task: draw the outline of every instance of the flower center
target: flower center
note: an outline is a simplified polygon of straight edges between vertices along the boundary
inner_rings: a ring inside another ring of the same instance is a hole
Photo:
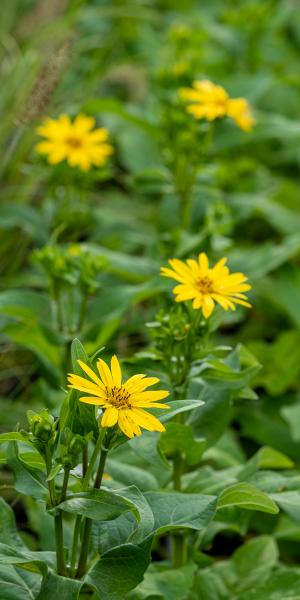
[[[196,286],[201,293],[204,294],[208,294],[213,293],[213,284],[212,280],[208,277],[203,277],[196,282]]]
[[[110,403],[117,408],[126,407],[126,408],[130,408],[131,406],[129,401],[130,397],[130,393],[126,391],[123,387],[119,388],[118,388],[114,386],[109,391],[106,387],[107,398]]]
[[[82,140],[75,136],[70,136],[66,138],[66,144],[72,148],[76,149],[82,146]]]

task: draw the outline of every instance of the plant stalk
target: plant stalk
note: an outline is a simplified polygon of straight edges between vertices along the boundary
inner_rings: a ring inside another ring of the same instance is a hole
[[[60,575],[65,575],[65,558],[64,551],[63,530],[62,513],[60,510],[54,517],[54,525],[56,548],[56,553],[57,573]],[[56,497],[54,480],[52,478],[48,483],[51,507],[56,507]],[[52,460],[50,450],[48,444],[45,449],[45,460],[48,477],[51,471],[52,464]],[[65,474],[66,477],[66,471]]]
[[[90,541],[90,537],[92,525],[92,519],[85,518],[83,528],[83,532],[81,548],[76,576],[78,578],[80,578],[85,574]],[[94,486],[95,489],[99,489],[101,485],[104,471],[105,464],[108,452],[108,450],[102,449],[101,453]]]

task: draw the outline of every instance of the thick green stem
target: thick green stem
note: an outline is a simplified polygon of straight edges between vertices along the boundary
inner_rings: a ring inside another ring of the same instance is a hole
[[[55,534],[56,548],[57,570],[58,575],[65,575],[65,561],[64,548],[63,531],[62,512],[61,511],[54,517],[55,525]]]
[[[101,445],[102,441],[101,435],[99,435],[93,452],[87,469],[82,483],[82,491],[86,491],[89,485],[89,484],[92,474],[95,462],[99,453],[101,449]]]
[[[76,564],[78,549],[79,539],[82,519],[81,515],[77,515],[76,518],[74,527],[73,538],[71,556],[70,573],[70,577],[74,578],[75,577],[76,569]]]
[[[55,543],[56,541],[56,551],[57,573],[60,575],[65,575],[65,557],[64,552],[63,529],[62,514],[60,510],[54,517]],[[52,507],[56,507],[56,497],[54,480],[52,478],[48,483],[49,492],[50,498],[50,503]],[[50,450],[48,444],[45,449],[45,459],[47,471],[47,475],[49,476],[52,466],[52,459]]]
[[[96,459],[100,451],[102,439],[100,433],[90,460],[89,464],[87,466],[88,458],[87,451],[87,447],[83,449],[83,470],[82,491],[86,491],[89,485],[93,470]],[[70,573],[71,577],[75,577],[77,555],[78,553],[78,548],[82,519],[81,515],[77,515],[75,522],[74,529],[72,546],[71,555],[71,560]]]
[[[87,518],[84,520],[82,542],[81,546],[81,550],[79,558],[78,567],[76,577],[80,578],[84,575],[88,558],[88,554],[90,541],[90,537],[92,525],[92,519]],[[106,460],[108,452],[107,450],[102,449],[101,453],[98,467],[94,487],[95,489],[99,489],[101,485]]]
[[[64,472],[64,476],[62,488],[60,497],[59,502],[63,502],[65,500],[67,489],[69,479],[70,469],[66,468],[65,468]]]

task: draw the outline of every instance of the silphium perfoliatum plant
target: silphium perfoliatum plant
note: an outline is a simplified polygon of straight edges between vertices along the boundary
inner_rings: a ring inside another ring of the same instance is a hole
[[[53,519],[54,551],[30,550],[17,534],[11,509],[2,502],[3,519],[9,519],[10,527],[0,546],[0,560],[8,567],[11,579],[19,573],[23,583],[38,591],[32,597],[50,599],[60,593],[69,598],[93,597],[106,600],[141,599],[151,596],[161,572],[166,574],[166,586],[171,585],[173,569],[188,573],[191,595],[198,568],[209,563],[207,551],[218,530],[236,530],[244,536],[249,524],[249,516],[255,510],[273,514],[278,512],[278,504],[255,481],[255,475],[265,464],[282,465],[287,469],[286,457],[268,447],[250,461],[232,462],[227,458],[236,452],[233,439],[221,442],[225,430],[231,419],[235,401],[244,397],[253,399],[250,382],[258,367],[253,356],[241,347],[235,350],[213,347],[205,311],[179,305],[157,319],[154,353],[160,377],[155,376],[155,367],[149,375],[138,372],[124,379],[119,359],[113,354],[109,365],[95,353],[90,359],[78,339],[74,340],[71,349],[72,369],[67,378],[69,390],[59,415],[55,418],[46,410],[28,412],[29,431],[20,430],[1,435],[0,442],[8,442],[7,462],[14,474],[17,493],[33,497]],[[163,561],[153,562],[147,573],[153,550]],[[226,284],[230,275],[222,262],[221,273]],[[244,292],[227,286],[227,297]],[[241,275],[234,285],[245,286],[245,277]],[[216,273],[207,269],[205,282]],[[169,389],[161,389],[160,379],[166,382]],[[222,453],[224,443],[228,445],[227,454]],[[182,353],[187,353],[185,363],[181,359]],[[218,468],[208,467],[209,461]]]

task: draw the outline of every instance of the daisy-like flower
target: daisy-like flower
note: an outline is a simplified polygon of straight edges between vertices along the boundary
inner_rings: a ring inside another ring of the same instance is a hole
[[[251,114],[250,107],[246,99],[243,98],[231,99],[226,91],[223,87],[214,84],[207,79],[202,81],[194,81],[191,88],[183,88],[179,90],[179,95],[182,100],[189,103],[186,110],[197,119],[206,119],[210,121],[227,116],[231,117],[240,128],[246,131],[250,131],[255,121]]]
[[[78,167],[83,171],[88,171],[92,165],[99,167],[103,166],[107,161],[108,157],[113,153],[113,148],[108,142],[109,132],[104,128],[95,128],[95,118],[86,116],[79,114],[72,123],[68,115],[62,115],[56,120],[47,118],[42,125],[37,128],[37,133],[46,139],[36,145],[36,152],[48,155],[48,163],[55,164],[66,160],[71,167]]]
[[[189,300],[193,300],[193,309],[201,309],[204,317],[208,318],[214,310],[216,301],[224,310],[235,310],[236,304],[251,307],[244,293],[252,288],[247,282],[247,277],[242,273],[230,273],[229,269],[226,265],[227,259],[223,257],[214,267],[210,268],[207,256],[204,252],[198,256],[198,261],[194,259],[189,259],[185,262],[178,259],[172,259],[168,261],[171,267],[161,267],[161,273],[162,275],[176,280],[179,284],[173,290],[176,302],[183,302]]]
[[[88,379],[75,374],[69,374],[68,379],[70,388],[89,394],[80,398],[81,402],[97,405],[104,410],[101,420],[101,427],[111,427],[117,424],[126,436],[130,438],[141,434],[141,427],[149,431],[165,431],[165,428],[157,418],[143,409],[156,408],[169,408],[169,405],[157,402],[169,396],[169,391],[159,390],[146,390],[160,381],[155,377],[147,377],[143,374],[137,374],[122,383],[122,374],[119,362],[115,354],[111,360],[111,368],[101,358],[97,362],[98,374],[82,361],[78,360],[80,368],[88,375]]]

